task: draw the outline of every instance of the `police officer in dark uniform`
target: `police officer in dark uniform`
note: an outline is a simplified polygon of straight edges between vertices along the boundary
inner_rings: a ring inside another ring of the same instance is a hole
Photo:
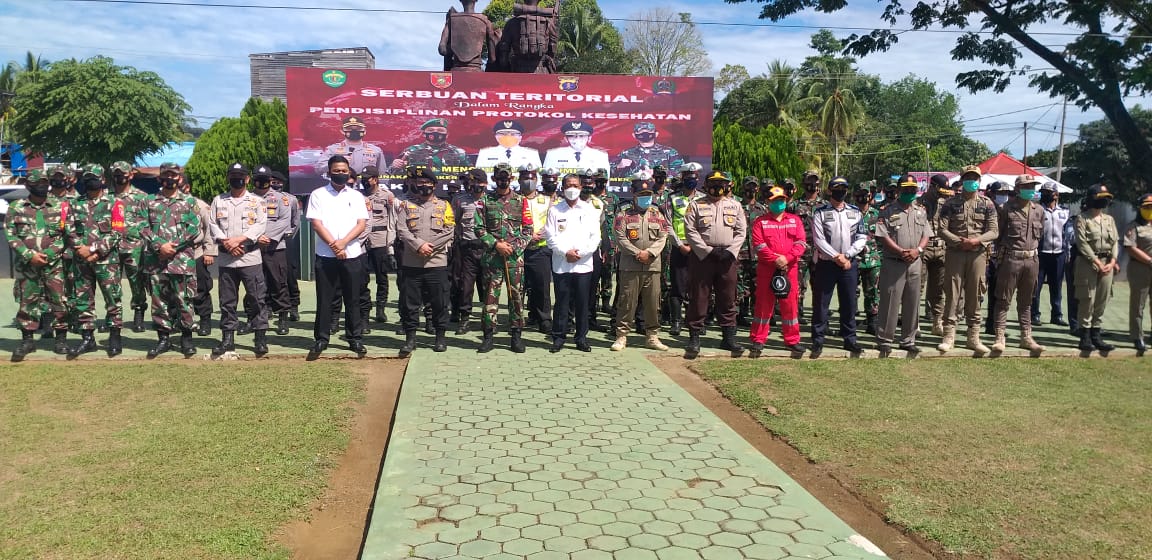
[[[483,245],[477,237],[475,232],[476,214],[481,208],[481,201],[488,183],[487,174],[481,169],[475,168],[461,176],[462,192],[452,203],[454,216],[456,216],[455,243],[459,245],[457,252],[458,257],[452,264],[453,287],[457,292],[455,299],[458,305],[456,312],[459,318],[456,334],[461,335],[469,333],[474,296],[477,291],[483,293],[481,270],[481,259],[483,252]]]

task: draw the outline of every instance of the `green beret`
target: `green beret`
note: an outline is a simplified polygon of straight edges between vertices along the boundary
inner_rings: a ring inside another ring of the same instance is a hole
[[[441,118],[435,118],[427,121],[421,125],[421,130],[424,130],[430,127],[441,127],[448,128],[448,123],[447,119]]]

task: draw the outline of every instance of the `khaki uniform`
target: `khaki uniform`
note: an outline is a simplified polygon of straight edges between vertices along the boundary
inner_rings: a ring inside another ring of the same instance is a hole
[[[729,197],[714,201],[706,197],[694,201],[689,204],[684,216],[686,240],[692,251],[689,261],[689,293],[690,303],[686,321],[693,332],[704,330],[711,292],[715,291],[715,309],[720,327],[736,327],[736,316],[737,258],[747,233],[747,225],[744,210],[739,202]],[[713,255],[713,249],[724,249],[717,255]]]
[[[879,283],[880,289],[880,302],[877,319],[877,338],[883,344],[891,343],[895,334],[898,316],[902,325],[900,345],[914,345],[918,329],[919,305],[922,286],[921,281],[925,265],[924,260],[920,258],[906,263],[899,254],[891,251],[884,239],[890,239],[902,249],[913,249],[919,247],[924,240],[932,237],[932,227],[926,208],[918,203],[913,203],[904,208],[899,202],[892,202],[881,211],[876,226],[875,238],[882,255]]]
[[[1152,264],[1142,263],[1133,258],[1129,260],[1128,271],[1128,280],[1130,288],[1130,336],[1132,340],[1142,340],[1144,335],[1142,324],[1142,319],[1145,307],[1152,295]],[[1123,240],[1123,246],[1138,249],[1152,257],[1152,223],[1146,222],[1133,222],[1127,227]]]
[[[1038,248],[1042,237],[1045,214],[1043,207],[1029,200],[1022,206],[1018,206],[1018,199],[1005,203],[999,210],[999,237],[997,241],[997,257],[998,267],[994,289],[996,304],[994,315],[994,328],[998,342],[1002,341],[1006,327],[1009,306],[1014,294],[1017,298],[1017,310],[1022,342],[1031,338],[1032,296],[1037,281],[1039,270]]]
[[[238,324],[236,313],[239,285],[243,284],[247,296],[251,296],[253,309],[249,316],[249,326],[255,331],[267,330],[269,312],[266,298],[267,288],[262,265],[263,260],[257,239],[265,233],[268,218],[264,198],[246,191],[241,197],[233,197],[228,191],[217,196],[213,201],[211,207],[213,237],[218,241],[237,236],[245,236],[244,253],[239,258],[221,250],[217,260],[219,268],[219,289],[218,293],[221,316],[221,331],[236,331]]]
[[[430,304],[432,314],[430,320],[437,334],[442,335],[446,329],[448,318],[448,297],[450,288],[448,274],[448,250],[455,234],[455,220],[452,206],[448,201],[432,196],[427,201],[418,202],[414,196],[401,205],[402,213],[397,216],[397,234],[403,245],[402,265],[404,269],[404,281],[400,287],[400,302],[404,311],[401,315],[401,325],[406,334],[410,334],[416,331],[424,304]],[[432,245],[433,251],[427,258],[417,252],[426,243]]]
[[[988,245],[998,237],[998,225],[996,209],[992,201],[977,194],[968,199],[961,193],[942,203],[939,211],[938,234],[944,241],[947,248],[945,260],[945,297],[944,324],[946,332],[954,332],[958,321],[958,302],[961,297],[964,301],[963,312],[966,324],[970,329],[979,328],[981,322],[980,303],[985,287],[984,281],[986,273]],[[977,237],[982,244],[974,250],[963,250],[959,248],[960,240]]]
[[[933,189],[921,199],[928,216],[931,230],[929,243],[922,254],[923,270],[921,277],[922,290],[925,296],[925,304],[935,327],[936,323],[942,323],[945,304],[946,287],[945,282],[945,264],[946,248],[943,238],[939,236],[940,210],[943,205],[939,195]]]
[[[1100,328],[1104,311],[1110,298],[1114,274],[1100,275],[1095,263],[1097,259],[1104,264],[1113,263],[1117,256],[1119,236],[1114,219],[1108,214],[1102,212],[1098,217],[1092,218],[1083,213],[1076,222],[1076,249],[1079,254],[1075,264],[1074,275],[1076,294],[1078,301],[1078,320],[1082,329]]]
[[[652,206],[643,211],[635,206],[616,215],[614,228],[620,251],[618,292],[616,312],[617,322],[616,333],[618,337],[626,336],[630,332],[639,300],[643,300],[646,335],[654,336],[659,334],[659,312],[661,297],[660,275],[662,268],[661,256],[668,239],[671,225],[656,206]],[[642,251],[647,251],[652,258],[647,264],[639,262],[635,257]]]

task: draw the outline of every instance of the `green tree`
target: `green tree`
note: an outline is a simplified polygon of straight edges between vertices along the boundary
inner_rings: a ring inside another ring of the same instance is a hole
[[[835,156],[852,137],[865,118],[862,104],[858,103],[853,87],[856,82],[856,77],[850,66],[843,61],[834,60],[830,61],[822,60],[815,62],[808,91],[808,97],[817,99],[815,130],[821,133],[831,146]],[[839,174],[839,159],[834,162],[834,173]]]
[[[717,74],[714,83],[715,90],[725,96],[746,81],[751,77],[746,67],[742,65],[738,65],[726,64]]]
[[[677,13],[668,8],[659,7],[649,9],[632,15],[626,27],[625,47],[634,64],[636,74],[662,76],[701,76],[711,73],[712,64],[704,47],[701,32],[691,19],[691,14],[683,12]]]
[[[625,52],[622,39],[618,29],[605,17],[596,0],[564,0],[559,17],[559,41],[557,47],[557,72],[570,73],[627,74],[632,72],[631,64]],[[483,12],[497,29],[501,29],[513,15],[513,0],[492,0]],[[555,0],[544,0],[540,2],[540,7],[555,7]]]
[[[18,78],[12,128],[28,150],[72,161],[91,162],[131,161],[144,154],[157,152],[168,142],[179,138],[189,105],[155,73],[117,65],[110,58],[98,56],[84,61],[68,60],[54,62],[47,69],[35,72],[35,79]]]
[[[786,178],[793,178],[798,180],[805,167],[805,163],[799,156],[791,131],[786,128],[769,126],[754,130],[748,129],[738,124],[719,122],[713,128],[713,168],[729,172],[738,183],[744,176],[755,176],[761,179],[770,179],[781,181]]]
[[[1097,120],[1080,125],[1078,132],[1079,140],[1065,145],[1064,165],[1070,168],[1064,171],[1061,182],[1073,187],[1086,188],[1092,184],[1102,181],[1108,185],[1118,199],[1131,202],[1147,191],[1147,179],[1141,175],[1139,169],[1131,160],[1131,155],[1120,141],[1117,131],[1108,120]],[[1137,125],[1148,138],[1152,140],[1152,110],[1147,110],[1138,105],[1131,110],[1131,114]],[[1029,164],[1035,164],[1030,158]]]
[[[218,120],[199,137],[192,155],[184,171],[194,194],[207,201],[226,189],[226,173],[229,165],[237,161],[249,166],[266,165],[287,175],[288,171],[288,156],[286,118],[286,107],[278,98],[268,103],[258,98],[250,98],[237,118],[223,118]]]
[[[888,27],[847,38],[846,51],[859,56],[887,50],[896,45],[903,30],[892,29],[904,15],[910,16],[912,29],[967,29],[974,26],[989,34],[966,32],[959,35],[951,52],[953,60],[977,62],[979,68],[956,75],[957,84],[973,92],[992,90],[1001,93],[1014,78],[1027,75],[1030,85],[1054,97],[1070,99],[1082,108],[1097,106],[1105,113],[1141,182],[1152,175],[1152,143],[1124,103],[1125,96],[1152,91],[1152,73],[1147,36],[1152,35],[1152,10],[1147,3],[1110,0],[1090,0],[1067,2],[1039,0],[1008,2],[933,0],[922,0],[909,9],[899,0],[888,0],[881,17]],[[753,0],[764,5],[759,17],[777,22],[808,9],[832,13],[847,7],[847,3],[822,0]],[[1054,48],[1032,33],[1033,27],[1053,23],[1081,32],[1070,41]],[[1019,64],[1024,50],[1031,51],[1054,69],[1036,72]],[[725,0],[729,3],[743,3],[751,0]]]
[[[769,125],[780,126],[798,130],[806,127],[805,116],[814,105],[815,98],[806,96],[804,85],[797,70],[783,61],[775,60],[769,64],[768,73],[745,80],[735,87],[718,105],[717,119],[738,123],[747,128],[757,128]]]

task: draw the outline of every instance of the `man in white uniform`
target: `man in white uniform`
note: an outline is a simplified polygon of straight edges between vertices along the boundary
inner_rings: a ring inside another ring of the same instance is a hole
[[[542,166],[539,152],[535,149],[519,146],[523,136],[524,128],[519,122],[512,120],[501,120],[494,125],[493,130],[498,146],[484,148],[479,151],[476,162],[476,167],[485,170],[490,176],[496,164],[507,163],[514,169],[518,169],[522,166],[532,164],[537,170]],[[490,181],[490,187],[494,188],[495,184]]]
[[[561,174],[578,173],[582,170],[589,167],[596,169],[602,168],[607,169],[611,168],[607,152],[594,148],[588,147],[594,130],[592,126],[582,121],[576,120],[564,124],[561,129],[568,146],[548,150],[544,163],[544,167],[557,169]]]

